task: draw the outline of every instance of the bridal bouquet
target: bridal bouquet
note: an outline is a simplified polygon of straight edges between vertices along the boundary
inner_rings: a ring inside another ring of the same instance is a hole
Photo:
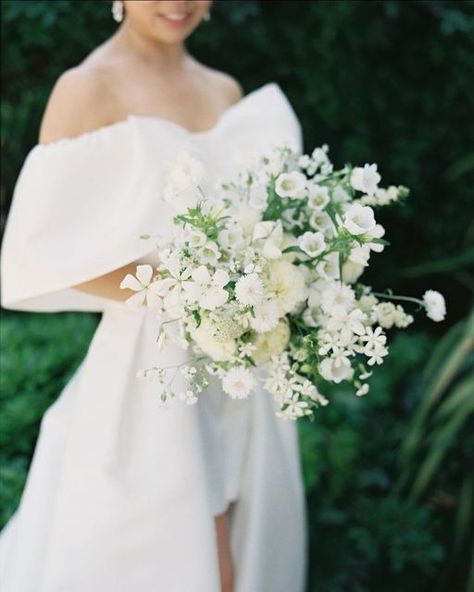
[[[446,313],[443,296],[429,289],[421,299],[376,292],[358,281],[374,253],[380,253],[387,245],[384,228],[376,222],[374,209],[405,199],[409,191],[403,186],[378,187],[381,178],[376,164],[334,170],[325,145],[308,155],[299,155],[286,146],[254,161],[235,178],[218,184],[212,191],[205,191],[205,166],[187,152],[170,164],[164,198],[176,208],[172,239],[157,242],[159,265],[138,265],[136,275],[127,274],[120,286],[137,292],[126,302],[131,306],[148,305],[156,310],[158,347],[170,339],[191,350],[189,361],[180,368],[157,367],[139,370],[139,376],[164,384],[161,401],[175,397],[194,404],[213,374],[222,381],[222,390],[234,399],[249,397],[258,379],[278,403],[278,416],[293,419],[313,415],[315,408],[329,403],[324,393],[327,383],[350,382],[357,397],[369,392],[367,380],[389,353],[386,331],[393,327],[405,328],[414,320],[397,301],[410,301],[422,307],[433,321],[442,321]],[[188,381],[185,392],[173,391],[173,378],[179,370]]]

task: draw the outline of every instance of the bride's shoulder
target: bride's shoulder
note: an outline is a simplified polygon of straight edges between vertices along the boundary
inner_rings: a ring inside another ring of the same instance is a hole
[[[64,138],[71,138],[93,130],[108,124],[113,103],[113,95],[110,91],[103,68],[95,64],[82,63],[65,71],[58,77],[53,86],[46,105],[40,125],[39,138],[39,144],[45,144]]]
[[[210,67],[199,62],[195,62],[196,65],[207,84],[209,88],[213,88],[222,95],[225,101],[230,105],[239,101],[243,95],[243,90],[241,85],[237,79],[228,73]]]

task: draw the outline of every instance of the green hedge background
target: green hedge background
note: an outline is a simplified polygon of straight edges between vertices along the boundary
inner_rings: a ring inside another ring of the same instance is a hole
[[[435,325],[420,318],[416,326],[394,336],[391,356],[372,381],[372,394],[357,400],[340,388],[333,394],[334,402],[322,411],[315,422],[299,424],[308,504],[311,541],[308,592],[444,592],[474,590],[474,571],[470,568],[473,549],[474,433],[473,317],[470,311],[474,289],[473,148],[474,2],[410,1],[295,1],[216,0],[210,22],[202,25],[188,43],[195,57],[238,78],[247,92],[271,80],[279,82],[303,124],[306,149],[328,142],[335,164],[377,162],[385,183],[402,183],[412,189],[406,204],[379,214],[392,246],[376,259],[367,275],[371,285],[419,295],[428,287],[444,292],[448,305],[448,321]],[[77,64],[115,29],[108,2],[97,0],[2,0],[2,147],[1,222],[5,221],[15,181],[28,150],[36,143],[41,115],[54,82],[62,71]],[[25,314],[2,311],[1,333],[0,514],[2,525],[17,506],[39,429],[41,417],[84,356],[98,320],[93,314]]]

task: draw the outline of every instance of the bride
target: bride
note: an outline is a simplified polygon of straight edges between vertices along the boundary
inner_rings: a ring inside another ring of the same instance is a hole
[[[184,148],[193,151],[207,166],[215,180],[235,175],[244,158],[286,141],[301,147],[300,125],[278,84],[270,82],[243,97],[239,82],[198,62],[186,49],[185,40],[210,15],[210,1],[114,1],[113,16],[119,22],[118,31],[57,80],[45,109],[37,145],[28,153],[17,182],[2,247],[2,306],[11,309],[49,312],[70,310],[102,312],[101,320],[86,356],[54,404],[45,412],[20,506],[0,534],[0,582],[4,592],[303,592],[306,566],[305,506],[295,423],[276,418],[271,397],[259,389],[244,401],[227,398],[213,382],[195,406],[159,407],[159,385],[136,379],[137,369],[156,364],[153,317],[147,309],[132,311],[123,303],[133,292],[118,287],[126,273],[134,273],[137,263],[153,262],[152,245],[138,238],[145,233],[167,234],[174,214],[160,197],[165,175],[164,164]],[[187,354],[171,344],[159,353],[162,364],[178,364]]]

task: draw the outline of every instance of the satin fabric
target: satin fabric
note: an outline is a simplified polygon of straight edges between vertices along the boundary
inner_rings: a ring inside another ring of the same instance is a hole
[[[144,233],[167,235],[175,212],[162,198],[166,162],[186,148],[206,164],[213,180],[236,175],[243,159],[287,141],[301,149],[301,127],[280,86],[270,82],[240,100],[209,131],[193,133],[160,117],[135,116],[74,138],[35,146],[26,157],[16,185],[3,242],[1,260],[2,306],[9,309],[50,312],[70,310],[102,312],[102,317],[86,355],[74,375],[44,415],[20,505],[0,534],[0,587],[6,592],[220,592],[214,517],[234,502],[230,538],[236,566],[236,592],[303,592],[306,566],[305,506],[296,425],[275,417],[275,403],[261,387],[244,400],[230,400],[214,380],[195,406],[172,404],[165,409],[158,404],[160,385],[136,379],[136,370],[154,365],[178,364],[186,360],[186,352],[172,344],[156,351],[154,314],[148,310],[132,311],[122,303],[88,295],[72,287],[136,260],[147,262],[152,255],[150,242],[139,238]]]

